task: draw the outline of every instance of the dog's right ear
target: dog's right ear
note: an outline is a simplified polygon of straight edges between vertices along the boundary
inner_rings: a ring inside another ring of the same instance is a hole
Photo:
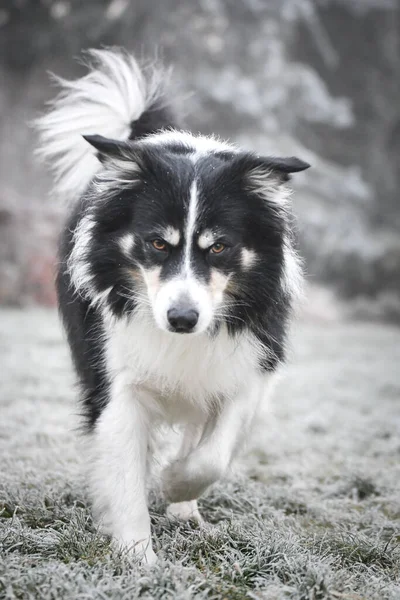
[[[111,159],[117,159],[129,161],[138,160],[131,144],[127,142],[107,138],[100,135],[83,135],[82,137],[97,150],[97,156],[100,162],[104,163]]]

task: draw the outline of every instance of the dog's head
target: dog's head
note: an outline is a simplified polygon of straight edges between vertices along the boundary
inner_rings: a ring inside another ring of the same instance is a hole
[[[296,158],[264,158],[239,151],[233,147],[215,140],[177,132],[163,132],[137,141],[119,142],[95,136],[85,138],[96,148],[103,167],[98,173],[83,204],[84,212],[75,232],[74,245],[69,264],[74,285],[94,302],[105,304],[117,316],[141,308],[151,314],[160,329],[176,333],[199,333],[211,330],[224,320],[230,327],[237,328],[257,310],[266,310],[279,294],[291,295],[297,283],[298,267],[291,241],[291,228],[288,215],[288,174],[306,169],[309,165]]]

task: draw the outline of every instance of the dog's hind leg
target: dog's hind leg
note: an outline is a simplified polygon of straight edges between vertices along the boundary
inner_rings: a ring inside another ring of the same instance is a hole
[[[199,511],[197,499],[191,499],[193,500],[171,503],[167,508],[167,515],[170,517],[185,521],[191,520],[201,525],[204,521]],[[176,460],[184,460],[188,455],[199,443],[202,433],[202,428],[198,426],[188,425],[184,430],[182,442]]]

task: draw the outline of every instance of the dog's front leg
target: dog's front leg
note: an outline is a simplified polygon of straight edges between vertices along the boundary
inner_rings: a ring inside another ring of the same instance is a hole
[[[173,502],[189,501],[198,498],[208,486],[220,479],[226,472],[236,452],[248,433],[260,402],[271,378],[265,377],[255,380],[252,385],[247,385],[240,389],[235,398],[226,399],[219,411],[210,418],[205,427],[199,445],[184,458],[180,458],[172,463],[164,472],[164,491],[167,498]]]
[[[141,391],[134,390],[117,377],[112,384],[109,401],[103,410],[94,428],[92,443],[91,487],[94,511],[100,519],[101,524],[119,546],[133,550],[143,557],[144,561],[150,564],[156,562],[156,556],[152,548],[150,533],[150,519],[147,504],[146,481],[146,471],[148,444],[148,417],[145,409]]]

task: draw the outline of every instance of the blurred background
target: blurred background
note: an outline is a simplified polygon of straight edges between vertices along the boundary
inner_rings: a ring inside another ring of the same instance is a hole
[[[400,322],[400,205],[398,197],[400,178],[400,5],[396,0],[87,0],[1,0],[0,7],[0,301],[4,305],[55,304],[53,284],[57,237],[65,208],[49,195],[50,177],[34,159],[35,135],[29,123],[55,93],[48,76],[49,70],[66,77],[77,77],[83,72],[74,59],[82,49],[120,44],[144,56],[160,56],[167,65],[173,65],[179,100],[186,115],[186,127],[198,132],[215,133],[262,153],[297,155],[312,164],[313,168],[295,178],[295,210],[298,216],[301,248],[306,260],[310,288],[308,311],[327,319],[339,311],[363,318]]]
[[[219,598],[399,600],[400,551],[400,201],[400,0],[0,0],[0,597],[31,598],[62,598],[183,598],[206,597]],[[71,79],[86,72],[74,59],[86,48],[121,45],[144,57],[158,57],[173,68],[173,90],[189,129],[228,138],[245,148],[265,154],[296,155],[312,164],[312,168],[293,177],[295,211],[298,217],[300,250],[306,261],[308,288],[303,319],[298,319],[291,344],[293,355],[271,403],[263,405],[239,466],[246,479],[234,472],[232,480],[219,484],[200,502],[201,512],[213,525],[212,534],[192,532],[165,519],[163,505],[152,502],[157,543],[177,564],[148,577],[105,557],[105,546],[93,527],[81,467],[83,451],[77,440],[78,415],[71,365],[56,313],[54,284],[57,239],[67,208],[50,194],[50,176],[34,157],[36,139],[31,124],[58,90],[50,82],[49,71]]]

